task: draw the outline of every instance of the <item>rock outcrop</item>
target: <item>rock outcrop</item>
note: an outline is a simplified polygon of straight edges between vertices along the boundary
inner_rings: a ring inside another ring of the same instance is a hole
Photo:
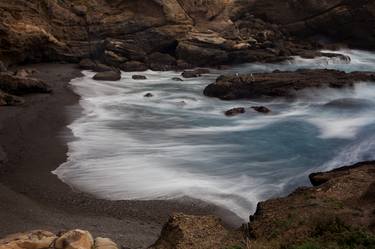
[[[251,216],[248,228],[249,244],[254,248],[268,248],[272,249],[287,248],[327,248],[328,244],[332,248],[375,248],[375,218],[374,214],[375,200],[375,162],[364,162],[352,166],[348,166],[324,173],[311,174],[310,178],[315,187],[306,188],[300,188],[285,198],[278,198],[259,203],[255,214]]]
[[[244,75],[221,76],[217,78],[216,82],[207,86],[204,91],[205,96],[216,97],[224,100],[245,99],[267,97],[294,97],[299,90],[316,87],[324,87],[339,88],[347,86],[352,86],[355,82],[368,81],[375,81],[375,73],[365,72],[359,72],[347,73],[340,71],[323,69],[319,70],[300,69],[294,72],[286,71],[287,72],[275,71],[271,73],[259,73]]]
[[[93,249],[118,249],[118,246],[111,240],[107,238],[103,238],[99,237],[94,240],[91,234],[87,231],[77,229],[72,231],[63,232],[59,235],[46,231],[40,230],[10,235],[3,239],[0,239],[0,249]]]
[[[320,37],[321,40],[330,40],[336,42],[346,43],[353,46],[371,49],[375,49],[375,29],[372,27],[375,22],[375,2],[370,0],[324,0],[320,1],[310,0],[281,0],[276,2],[272,0],[255,0],[250,2],[243,12],[252,14],[269,22],[278,24],[287,31],[299,37]]]
[[[13,75],[9,73],[0,73],[0,90],[13,94],[20,95],[18,94],[39,93],[50,93],[51,91],[50,87],[43,81],[35,78]]]
[[[192,216],[180,214],[177,214],[172,216],[164,227],[158,240],[150,249],[210,249],[215,248],[219,249],[236,248],[241,248],[245,245],[245,241],[241,231],[231,231],[226,229],[218,218],[211,216]]]
[[[138,70],[144,69],[143,65],[156,70],[179,69],[202,65],[215,65],[254,61],[271,61],[284,59],[293,54],[299,54],[302,50],[318,48],[310,43],[297,42],[283,32],[278,25],[268,23],[251,15],[238,16],[236,10],[243,6],[239,1],[225,0],[196,1],[192,0],[182,1],[174,0],[162,1],[154,0],[126,1],[90,0],[77,2],[72,0],[61,1],[51,0],[29,1],[16,0],[0,2],[0,59],[8,65],[21,62],[58,61],[78,62],[84,58],[96,59],[105,64],[112,66]]]

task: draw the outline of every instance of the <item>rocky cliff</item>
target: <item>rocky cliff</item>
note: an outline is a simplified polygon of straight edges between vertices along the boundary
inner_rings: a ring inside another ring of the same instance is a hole
[[[278,24],[294,35],[301,37],[313,37],[325,41],[332,41],[344,43],[356,47],[368,49],[374,49],[375,39],[375,2],[371,0],[323,0],[319,1],[313,0],[282,0],[278,1],[268,0],[251,0],[246,11],[269,22]]]
[[[6,64],[45,61],[70,61],[77,62],[83,58],[92,58],[100,60],[109,65],[119,66],[124,64],[123,68],[127,68],[127,63],[141,63],[149,67],[154,63],[155,69],[166,69],[191,65],[215,65],[248,61],[264,61],[296,54],[302,48],[312,49],[311,45],[307,46],[295,43],[285,35],[277,25],[272,25],[252,16],[245,16],[238,19],[242,4],[228,0],[168,0],[164,1],[154,0],[35,0],[29,1],[13,0],[0,2],[0,59]]]

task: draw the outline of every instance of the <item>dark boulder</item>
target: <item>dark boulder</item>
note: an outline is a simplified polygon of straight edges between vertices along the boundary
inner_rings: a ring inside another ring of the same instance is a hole
[[[87,59],[82,59],[79,63],[79,65],[80,69],[87,70],[94,70],[95,66],[96,68],[96,64],[93,60],[89,59],[85,58]]]
[[[150,54],[147,60],[150,67],[150,69],[154,70],[155,71],[166,71],[175,69],[177,67],[177,63],[175,58],[168,54],[157,52]]]
[[[245,113],[246,112],[245,109],[246,108],[240,107],[236,108],[233,108],[229,110],[228,109],[225,113],[226,116],[234,116]]]
[[[215,83],[211,84],[205,88],[204,93],[207,96],[212,97],[216,97],[227,100],[252,98],[271,97],[295,97],[298,91],[307,88],[327,87],[336,88],[349,87],[353,85],[354,83],[364,81],[375,81],[375,73],[365,72],[359,72],[347,73],[335,70],[318,69],[316,70],[303,69],[292,72],[287,72],[275,71],[271,73],[259,73],[243,75],[238,75],[222,76],[218,77]]]
[[[19,94],[38,93],[49,93],[52,91],[50,87],[43,81],[39,79],[33,78],[20,77],[18,76],[12,75],[5,73],[0,73],[0,90],[2,90],[9,93],[19,95]]]
[[[256,111],[260,113],[264,113],[266,114],[271,112],[272,111],[268,108],[264,106],[252,106],[251,108]]]
[[[102,72],[115,71],[114,68],[104,64],[100,63],[96,63],[95,68],[94,66],[93,71],[98,72]]]
[[[193,70],[188,70],[184,71],[181,75],[183,76],[181,77],[188,78],[194,78],[199,77],[203,74],[207,74],[211,72],[207,69],[201,68]]]
[[[149,98],[155,96],[151,93],[146,93],[144,96],[144,97]]]
[[[210,48],[197,45],[199,44],[194,44],[186,42],[180,42],[176,50],[177,55],[178,59],[181,59],[191,64],[201,66],[224,64],[228,61],[228,55],[226,51],[216,48]]]
[[[124,63],[119,66],[120,69],[126,72],[138,72],[145,71],[149,68],[142,62],[136,61],[129,61]]]
[[[103,81],[117,81],[121,79],[121,73],[116,71],[108,71],[104,72],[100,72],[96,74],[93,78],[94,80]]]
[[[134,80],[145,80],[148,78],[146,76],[142,75],[133,75],[132,78]]]

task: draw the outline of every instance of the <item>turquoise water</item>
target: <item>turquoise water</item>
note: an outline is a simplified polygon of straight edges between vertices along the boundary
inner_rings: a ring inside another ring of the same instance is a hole
[[[74,137],[70,138],[68,160],[54,172],[65,182],[76,188],[103,198],[151,200],[176,198],[186,196],[197,198],[219,205],[233,212],[246,221],[258,202],[273,196],[284,195],[300,185],[309,185],[307,175],[313,171],[326,170],[360,161],[374,159],[375,139],[375,84],[368,82],[359,83],[353,89],[308,89],[301,92],[295,101],[276,100],[259,102],[246,100],[229,102],[203,96],[203,89],[221,73],[243,73],[304,68],[333,68],[348,71],[374,71],[375,55],[364,51],[341,51],[353,58],[349,64],[328,58],[308,59],[295,58],[292,62],[280,64],[246,64],[223,71],[215,71],[204,77],[177,82],[170,79],[180,75],[176,72],[143,72],[149,78],[138,82],[131,79],[132,73],[123,73],[120,82],[98,82],[91,79],[94,73],[85,71],[84,77],[72,80],[71,84],[76,92],[82,96],[80,103],[84,114],[69,126]],[[259,114],[249,109],[243,116],[227,117],[222,112],[234,107],[249,107],[254,105],[264,105],[272,109],[272,114],[267,115]],[[342,99],[350,99],[352,104],[341,107],[328,103]],[[149,92],[153,94],[152,98],[142,97]]]

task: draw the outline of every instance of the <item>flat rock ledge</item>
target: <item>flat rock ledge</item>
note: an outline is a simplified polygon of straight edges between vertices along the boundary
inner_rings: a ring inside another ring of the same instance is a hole
[[[371,81],[375,82],[375,73],[371,72],[358,72],[346,73],[341,71],[324,69],[313,70],[307,69],[302,69],[293,72],[289,71],[282,72],[277,70],[270,73],[259,73],[240,75],[223,75],[217,78],[216,82],[209,85],[204,89],[204,95],[211,97],[216,97],[225,100],[246,99],[250,99],[266,97],[295,97],[298,91],[308,88],[315,88],[324,87],[339,88],[351,86],[356,82]]]

